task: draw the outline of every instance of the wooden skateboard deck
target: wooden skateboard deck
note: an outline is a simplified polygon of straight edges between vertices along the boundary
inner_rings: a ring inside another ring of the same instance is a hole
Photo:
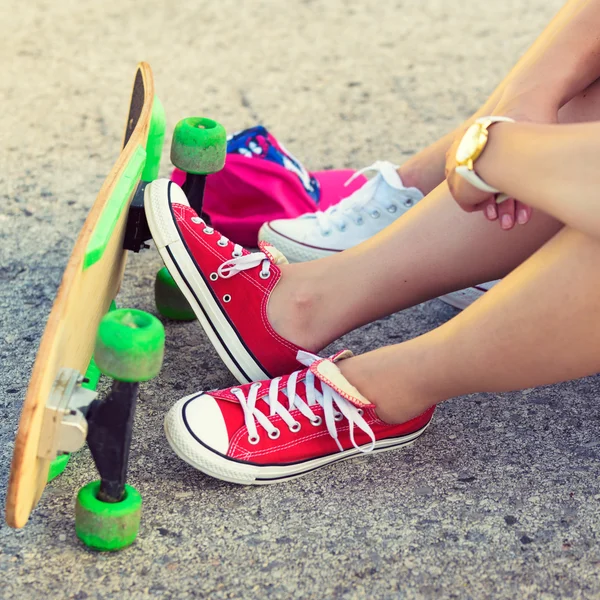
[[[41,436],[49,436],[47,426],[42,430],[45,408],[60,369],[69,368],[85,374],[92,357],[98,326],[119,291],[125,267],[126,253],[122,247],[130,202],[139,182],[155,178],[164,131],[164,117],[160,103],[155,97],[152,73],[148,64],[140,62],[136,73],[122,151],[103,184],[79,235],[67,265],[42,337],[23,406],[14,448],[6,504],[6,522],[13,527],[23,527],[40,498],[47,482],[50,465],[53,458],[45,448],[49,446]],[[160,137],[160,145],[153,137]]]

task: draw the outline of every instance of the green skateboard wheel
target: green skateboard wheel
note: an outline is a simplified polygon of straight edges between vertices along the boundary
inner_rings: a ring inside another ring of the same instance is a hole
[[[97,497],[100,487],[100,481],[94,481],[81,488],[77,496],[75,522],[76,533],[80,540],[87,546],[100,551],[115,551],[126,547],[133,543],[138,533],[141,515],[142,499],[138,491],[131,486],[125,485],[124,499],[116,503],[101,502]]]
[[[146,381],[156,376],[161,368],[164,352],[165,331],[162,323],[155,317],[143,311],[132,309],[118,309],[105,315],[99,325],[94,355],[95,362],[102,373],[111,377],[116,380],[126,382],[135,382]]]
[[[195,314],[184,295],[180,290],[166,267],[164,267],[158,271],[155,281],[155,300],[157,309],[161,315],[173,320],[190,321],[196,318]]]
[[[210,119],[199,117],[190,117],[182,120],[176,125],[173,136],[171,150],[171,161],[178,168],[188,173],[203,175],[213,173],[222,169],[225,162],[227,139],[226,132],[223,126],[217,122]]]

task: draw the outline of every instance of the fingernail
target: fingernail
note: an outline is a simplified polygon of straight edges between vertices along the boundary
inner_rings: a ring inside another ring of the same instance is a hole
[[[493,220],[497,218],[497,213],[496,208],[495,206],[490,204],[491,205],[488,205],[486,210],[488,219]]]
[[[528,218],[527,211],[523,209],[518,210],[517,218],[517,222],[521,225],[525,224],[527,222]]]
[[[504,229],[509,229],[511,228],[513,224],[513,220],[511,216],[507,214],[506,214],[502,216],[501,223],[501,227]]]

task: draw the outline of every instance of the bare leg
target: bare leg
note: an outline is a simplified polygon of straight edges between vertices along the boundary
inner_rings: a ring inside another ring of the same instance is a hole
[[[423,301],[479,283],[503,277],[525,260],[561,228],[562,224],[539,211],[535,212],[530,223],[507,232],[501,230],[497,223],[487,222],[481,214],[467,214],[457,207],[444,182],[406,214],[389,227],[363,244],[334,256],[311,262],[292,265],[283,269],[282,282],[275,288],[269,307],[269,317],[275,329],[286,338],[314,351],[318,351],[332,341],[359,326]],[[563,108],[559,116],[564,123],[600,119],[600,79]]]
[[[315,261],[291,265],[283,269],[283,277],[273,293],[269,307],[269,318],[275,330],[285,337],[311,350],[315,351],[357,327],[431,298],[472,285],[504,276],[522,262],[560,229],[560,224],[538,211],[527,226],[507,232],[478,215],[464,213],[450,196],[444,183],[396,222],[363,244],[333,256]]]
[[[600,287],[596,281],[600,266],[600,241],[568,228],[564,229],[482,298],[446,324],[418,338],[343,361],[340,366],[346,377],[377,405],[381,418],[391,422],[402,422],[421,413],[425,408],[449,398],[476,392],[502,392],[564,381],[592,374],[600,370]]]

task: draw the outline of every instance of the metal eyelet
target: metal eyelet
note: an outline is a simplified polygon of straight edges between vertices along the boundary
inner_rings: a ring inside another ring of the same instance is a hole
[[[214,229],[209,227],[205,227],[203,230],[204,233],[208,235],[210,235],[214,234]]]
[[[268,437],[273,440],[275,440],[279,438],[281,433],[279,429],[275,429],[274,431],[268,433]]]
[[[256,436],[248,436],[248,441],[251,445],[255,445],[259,443],[260,442],[260,438],[257,434]]]
[[[411,199],[406,199],[404,203],[405,206],[407,207],[411,207],[413,204],[413,200]]]
[[[346,224],[343,224],[337,228],[341,232],[345,232],[347,228]]]
[[[393,204],[386,208],[388,212],[393,214],[397,212],[398,208],[397,205]]]
[[[225,294],[223,297],[223,301],[226,303],[230,302],[232,298],[230,294]]]
[[[231,253],[233,258],[237,258],[242,256],[242,253],[240,252],[235,251]]]
[[[230,391],[233,393],[242,391],[239,389],[241,388],[234,387],[232,388],[230,388]]]
[[[289,427],[289,430],[294,433],[300,431],[301,427],[301,426],[300,422],[296,421],[293,425]]]
[[[359,226],[360,226],[364,224],[364,219],[361,217],[360,217],[354,222]]]
[[[377,209],[376,209],[371,212],[370,211],[370,216],[375,219],[379,218],[381,215],[380,211]]]
[[[360,416],[363,416],[364,414],[364,413],[363,409],[358,409],[357,411]]]
[[[342,413],[339,412],[334,415],[334,420],[338,422],[342,420],[343,420],[344,416]]]
[[[193,223],[198,224],[203,222],[203,220],[199,217],[192,217],[191,220]]]
[[[217,241],[217,245],[221,247],[226,247],[228,244],[229,243],[225,240],[221,240],[221,239]]]
[[[317,415],[313,420],[310,420],[311,425],[316,426],[314,427],[319,426],[322,424],[322,419],[321,417]]]
[[[266,272],[263,272],[262,269],[259,273],[259,277],[262,279],[268,279],[270,276],[270,271]]]
[[[323,236],[326,237],[330,236],[332,234],[332,230],[330,229],[323,232],[322,233]]]
[[[216,281],[218,278],[219,277],[217,273],[215,272],[214,272],[210,274],[209,277],[211,281]]]

